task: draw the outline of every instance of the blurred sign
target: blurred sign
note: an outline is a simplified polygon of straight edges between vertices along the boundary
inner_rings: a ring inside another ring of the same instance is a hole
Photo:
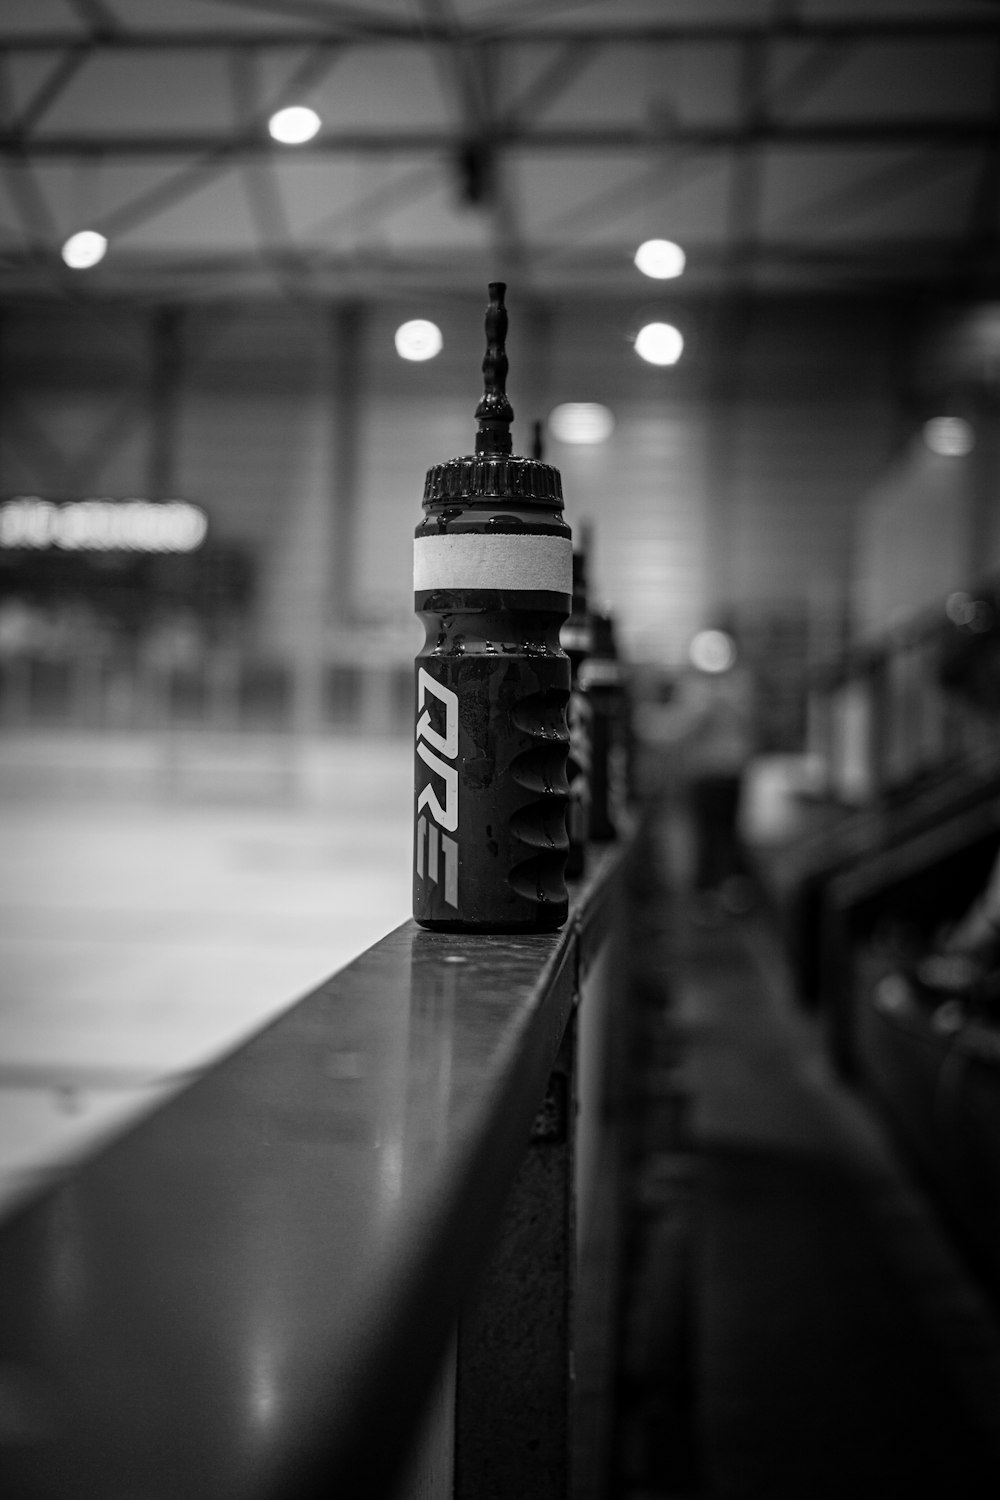
[[[0,549],[56,550],[83,552],[189,553],[198,549],[206,539],[209,519],[200,507],[183,500],[151,501],[139,498],[117,499],[97,497],[58,503],[35,496],[16,496],[0,504]]]

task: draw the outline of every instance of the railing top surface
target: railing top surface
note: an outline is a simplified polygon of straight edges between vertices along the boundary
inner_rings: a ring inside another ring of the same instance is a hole
[[[601,892],[610,886],[615,855],[598,860],[561,933],[523,936],[457,936],[428,933],[407,922],[324,983],[174,1098],[0,1225],[0,1486],[6,1495],[136,1497],[284,1495],[304,1471],[343,1478],[388,1429],[387,1406],[416,1407],[496,1223],[574,1001],[580,935],[600,925]]]

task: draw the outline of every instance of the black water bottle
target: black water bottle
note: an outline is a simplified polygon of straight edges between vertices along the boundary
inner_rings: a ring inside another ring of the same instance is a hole
[[[569,914],[565,882],[568,730],[570,663],[560,644],[560,630],[570,611],[572,585],[572,538],[564,518],[559,470],[532,458],[511,456],[510,424],[514,415],[504,389],[507,375],[505,284],[490,283],[483,397],[477,408],[476,452],[430,468],[414,545],[415,608],[427,635],[416,661],[416,708],[414,918],[425,927],[442,930],[539,931],[558,929]]]

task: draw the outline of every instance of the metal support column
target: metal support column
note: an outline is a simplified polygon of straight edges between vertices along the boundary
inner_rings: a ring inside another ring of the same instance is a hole
[[[576,1016],[570,1020],[529,1145],[511,1191],[498,1242],[474,1300],[463,1316],[459,1331],[456,1406],[455,1500],[564,1500],[571,1494],[572,1341],[575,1259],[574,1152]]]
[[[183,351],[183,314],[180,308],[163,306],[154,311],[151,324],[151,362],[149,392],[149,432],[147,492],[151,499],[167,499],[176,488],[180,387]]]
[[[358,499],[358,476],[360,457],[360,423],[363,386],[363,356],[364,310],[359,304],[349,303],[334,309],[331,322],[331,498],[333,507],[330,616],[337,623],[348,623],[352,617]]]

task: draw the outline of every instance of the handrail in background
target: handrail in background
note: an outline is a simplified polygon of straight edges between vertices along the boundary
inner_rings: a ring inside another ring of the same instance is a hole
[[[856,644],[836,660],[815,669],[809,693],[809,750],[826,768],[826,795],[846,807],[861,807],[909,793],[913,786],[948,772],[985,751],[997,748],[996,722],[1000,712],[1000,578],[984,579],[972,593],[955,592],[937,608],[923,610],[878,638]]]
[[[1000,580],[993,577],[969,593],[958,593],[815,670],[809,694],[807,752],[820,771],[793,838],[757,854],[759,872],[783,935],[797,993],[806,1004],[820,1004],[839,983],[829,952],[837,944],[824,930],[824,907],[832,883],[864,863],[889,860],[893,852],[977,808],[986,809],[1000,794]]]

